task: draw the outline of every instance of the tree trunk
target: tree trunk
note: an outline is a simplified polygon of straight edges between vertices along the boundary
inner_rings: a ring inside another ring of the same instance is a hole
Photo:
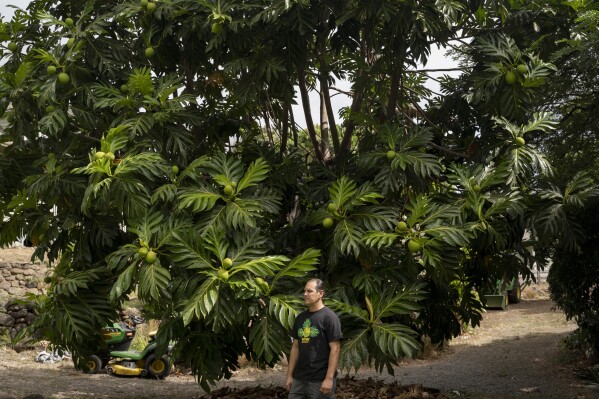
[[[360,92],[355,92],[350,108],[350,112],[349,117],[346,122],[346,126],[340,148],[341,152],[345,154],[350,151],[351,147],[351,141],[356,125],[353,119],[353,116],[358,113],[361,109],[363,98],[363,94]],[[368,63],[366,43],[363,37],[360,44],[360,54],[364,62]],[[357,75],[357,80],[360,80],[364,74],[363,69],[359,69]]]
[[[331,158],[331,153],[329,147],[329,125],[327,112],[325,103],[324,99],[324,95],[321,86],[320,101],[320,119],[321,141],[321,151],[323,155],[323,159],[326,161]]]
[[[286,100],[283,104],[283,113],[282,122],[281,137],[280,154],[283,155],[287,150],[287,144],[289,133],[289,116],[290,104]]]
[[[269,142],[274,145],[274,141],[272,132],[270,124],[270,119],[267,111],[265,107],[263,110],[263,116],[265,123],[265,128]]]
[[[305,72],[303,67],[298,66],[298,84],[302,101],[303,109],[309,136],[314,149],[315,155],[316,160],[321,161],[323,160],[323,156],[319,145],[316,132],[311,114],[311,110],[309,98],[309,94],[307,88],[305,77]]]
[[[329,74],[329,68],[325,56],[324,56],[327,51],[326,45],[327,43],[327,38],[329,31],[325,29],[319,37],[318,41],[319,53],[319,62],[320,66],[319,71],[319,79],[321,95],[321,107],[323,102],[327,115],[328,129],[332,138],[334,153],[338,154],[340,149],[339,136],[337,129],[335,117],[331,102],[329,84],[328,80]]]
[[[292,110],[290,106],[289,109],[289,115],[291,124],[291,128],[293,135],[293,142],[295,147],[297,147],[299,142],[298,135],[297,124],[296,126],[294,115]]]

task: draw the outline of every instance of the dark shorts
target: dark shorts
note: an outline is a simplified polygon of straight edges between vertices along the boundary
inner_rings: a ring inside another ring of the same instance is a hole
[[[335,394],[337,382],[337,378],[335,376],[333,383],[332,390],[330,394],[326,395],[320,392],[320,388],[323,382],[313,381],[306,381],[294,379],[287,399],[335,399]]]

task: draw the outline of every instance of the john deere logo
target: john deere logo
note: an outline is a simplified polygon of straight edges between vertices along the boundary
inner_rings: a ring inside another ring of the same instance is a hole
[[[311,325],[310,319],[306,319],[303,324],[303,325],[298,331],[298,337],[300,337],[302,343],[307,343],[309,342],[311,337],[315,337],[319,334],[319,330],[315,327]]]

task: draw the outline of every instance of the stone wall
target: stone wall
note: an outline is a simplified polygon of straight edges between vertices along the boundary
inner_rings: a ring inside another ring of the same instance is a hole
[[[36,262],[31,262],[31,256],[34,250],[30,248],[10,248],[6,249],[0,249],[0,304],[10,299],[24,299],[27,293],[36,294],[40,294],[45,292],[45,285],[43,281],[48,269],[46,263]]]
[[[17,303],[14,301],[8,301],[4,306],[0,305],[0,328],[7,328],[11,339],[15,338],[18,333],[32,323],[36,318],[33,307],[29,305],[24,305]]]
[[[20,304],[16,301],[25,299],[27,294],[40,294],[45,293],[45,285],[43,281],[48,269],[45,263],[30,261],[35,249],[17,246],[12,248],[0,249],[0,331],[6,328],[12,340],[18,333],[35,319],[33,308],[29,305]]]

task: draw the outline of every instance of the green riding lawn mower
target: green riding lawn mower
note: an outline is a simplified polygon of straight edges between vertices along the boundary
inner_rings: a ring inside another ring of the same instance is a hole
[[[506,309],[509,303],[510,304],[520,303],[521,297],[522,285],[521,285],[518,277],[514,277],[510,279],[499,280],[496,285],[494,293],[484,295],[485,299],[485,307],[491,309]]]
[[[149,333],[150,340],[142,350],[129,350],[137,330],[137,326],[146,322],[141,318],[133,315],[128,322],[119,322],[103,328],[102,333],[104,339],[105,347],[87,359],[81,370],[88,373],[97,373],[104,368],[108,374],[126,376],[136,376],[163,379],[169,375],[172,363],[169,355],[172,349],[172,344],[168,347],[166,353],[160,356],[156,353],[157,345],[155,341],[155,331]]]

